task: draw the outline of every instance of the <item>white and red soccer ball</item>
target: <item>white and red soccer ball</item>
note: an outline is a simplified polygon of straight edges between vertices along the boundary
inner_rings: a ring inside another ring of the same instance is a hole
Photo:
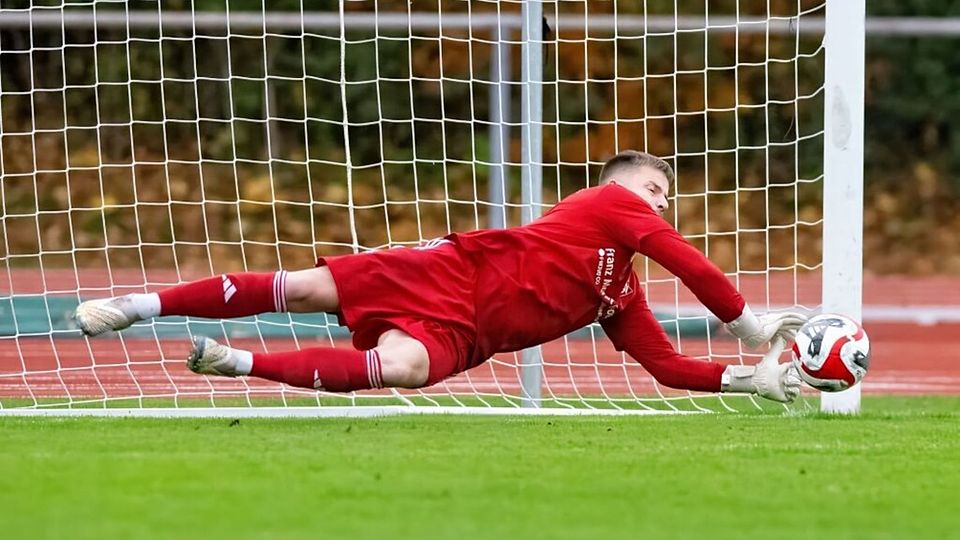
[[[845,390],[861,381],[869,367],[870,351],[869,337],[858,323],[844,316],[835,314],[822,314],[812,318],[800,328],[792,348],[794,361],[802,380],[818,390],[829,392]]]

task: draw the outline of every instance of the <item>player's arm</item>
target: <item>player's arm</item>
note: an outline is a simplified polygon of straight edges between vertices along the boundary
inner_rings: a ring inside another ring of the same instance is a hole
[[[621,186],[611,185],[600,193],[594,212],[610,236],[619,242],[651,258],[679,278],[713,314],[726,324],[728,329],[749,348],[756,348],[778,335],[787,340],[807,320],[804,315],[793,313],[778,313],[756,316],[733,285],[719,269],[685,239],[640,197]]]
[[[754,349],[776,337],[782,338],[786,341],[792,339],[796,331],[807,319],[804,315],[796,313],[770,313],[757,317],[739,292],[716,265],[687,241],[672,226],[644,236],[637,245],[638,251],[651,258],[680,279],[709,310],[726,324],[729,331],[744,342],[747,347]]]
[[[629,303],[625,309],[600,323],[618,351],[625,352],[641,364],[659,383],[672,388],[696,391],[750,393],[781,402],[789,402],[796,398],[800,390],[800,379],[790,363],[777,364],[784,345],[782,340],[776,340],[774,345],[761,362],[755,366],[732,365],[728,366],[713,362],[694,359],[678,353],[673,347],[665,332],[648,307],[644,298],[640,296]]]

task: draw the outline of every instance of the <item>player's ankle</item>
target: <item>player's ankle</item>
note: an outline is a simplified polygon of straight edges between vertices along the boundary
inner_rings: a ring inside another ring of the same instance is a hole
[[[252,352],[240,349],[230,348],[231,354],[235,362],[235,371],[237,376],[247,376],[252,372],[253,364],[253,354]]]
[[[144,320],[159,316],[161,311],[160,299],[158,293],[149,293],[145,294],[133,294],[127,295],[133,308],[134,313],[139,320]]]

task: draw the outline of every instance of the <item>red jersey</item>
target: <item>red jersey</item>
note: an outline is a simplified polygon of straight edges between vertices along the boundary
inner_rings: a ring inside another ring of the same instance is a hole
[[[476,311],[477,345],[483,356],[518,350],[558,338],[598,320],[618,350],[625,350],[655,374],[647,362],[687,360],[676,353],[648,307],[631,263],[636,253],[646,255],[680,278],[707,308],[725,323],[738,318],[746,302],[725,275],[636,194],[614,182],[598,187],[584,189],[564,199],[539,219],[523,227],[455,234],[448,237],[473,259],[476,266]],[[719,382],[718,364],[690,361],[715,367],[695,389],[718,390]]]
[[[579,191],[564,199],[538,220],[521,227],[453,234],[416,249],[389,249],[365,254],[323,258],[318,263],[330,265],[341,303],[341,321],[354,331],[354,345],[361,349],[373,347],[384,330],[399,327],[425,344],[431,357],[429,384],[479,364],[496,353],[514,351],[556,339],[598,320],[618,350],[625,351],[665,385],[695,390],[718,391],[723,365],[695,360],[677,354],[648,307],[631,262],[637,252],[650,257],[675,275],[719,318],[727,323],[740,316],[745,302],[725,276],[638,195],[614,183]]]

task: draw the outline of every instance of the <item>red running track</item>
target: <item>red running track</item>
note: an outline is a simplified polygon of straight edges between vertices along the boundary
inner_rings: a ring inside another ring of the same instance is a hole
[[[274,383],[252,379],[205,378],[189,372],[183,364],[190,345],[186,340],[121,339],[115,336],[88,340],[73,338],[0,338],[0,397],[94,399],[130,397],[165,397],[174,395],[204,397],[254,392],[259,395],[279,395],[290,391]],[[863,384],[863,392],[874,394],[960,394],[960,365],[951,346],[960,332],[960,323],[929,326],[885,323],[868,325],[873,351],[871,369]],[[544,395],[568,397],[626,396],[679,395],[684,393],[656,387],[649,375],[636,363],[623,357],[601,336],[595,346],[588,340],[556,341],[544,346]],[[428,393],[475,393],[520,395],[518,354],[500,355],[486,364],[431,389]],[[710,351],[706,340],[689,339],[678,344],[684,353],[728,363],[737,361],[736,341],[715,338]],[[267,342],[247,339],[234,341],[233,345],[250,349],[276,351],[296,347],[290,340],[271,340]],[[753,363],[759,357],[753,354],[746,360]],[[338,342],[336,346],[348,346],[347,342]]]
[[[184,341],[106,338],[97,339],[0,337],[0,397],[96,399],[122,397],[186,395],[207,396],[246,391],[276,395],[286,391],[279,385],[262,381],[206,378],[192,374],[183,367],[189,344]],[[951,347],[960,333],[960,323],[925,326],[901,323],[866,323],[873,350],[871,369],[862,387],[865,393],[892,394],[960,394],[960,363]],[[655,394],[658,390],[669,396],[679,393],[656,387],[647,373],[636,363],[617,354],[603,337],[595,348],[590,341],[553,342],[544,346],[544,394],[562,396],[595,395],[622,396]],[[0,295],[73,293],[79,289],[87,297],[151,290],[203,275],[179,275],[169,270],[113,270],[111,274],[94,269],[33,271],[0,269]],[[960,306],[960,279],[948,277],[918,278],[865,276],[863,302],[867,305],[906,306]],[[755,309],[770,304],[816,306],[821,298],[820,275],[816,272],[797,274],[790,271],[758,275],[742,274],[737,285]],[[518,355],[502,355],[484,365],[444,383],[436,392],[476,392],[519,395]],[[716,339],[710,351],[706,340],[691,339],[678,344],[684,353],[724,362],[737,362],[736,343],[730,340]],[[663,282],[648,275],[647,294],[653,304],[696,303],[696,299],[672,279]],[[237,341],[233,345],[255,349],[276,351],[294,347],[293,341]]]
[[[98,297],[136,292],[154,291],[180,282],[210,276],[207,271],[187,270],[179,274],[168,269],[112,269],[109,273],[99,269],[38,269],[33,270],[0,268],[0,295],[47,294],[75,294],[79,289],[84,297]],[[865,275],[863,282],[863,305],[926,306],[960,306],[960,277],[940,276],[922,277]],[[756,310],[765,305],[797,305],[818,306],[822,297],[822,277],[819,271],[806,271],[795,274],[792,270],[772,271],[768,274],[743,274],[734,280],[740,291]],[[647,296],[652,305],[672,306],[676,302],[683,304],[696,304],[696,298],[674,278],[661,272],[640,273]]]

